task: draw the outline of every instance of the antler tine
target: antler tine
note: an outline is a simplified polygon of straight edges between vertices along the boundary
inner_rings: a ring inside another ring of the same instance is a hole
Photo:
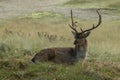
[[[71,29],[72,29],[77,33],[79,32],[75,29],[77,28],[72,27],[74,26],[69,25]]]
[[[98,27],[101,23],[101,16],[98,10],[100,9],[96,10],[96,12],[97,12],[99,17],[99,21],[97,25],[92,27]]]
[[[71,9],[71,23],[73,24],[69,25],[71,29],[73,29],[77,34],[78,32],[75,27],[76,27],[78,26],[74,24],[78,22],[74,22],[73,18],[73,14]]]
[[[82,33],[89,31],[90,31],[96,28],[100,25],[102,20],[100,19],[102,19],[100,14],[98,10],[100,9],[96,10],[97,13],[99,17],[99,21],[97,25],[95,26],[93,23],[93,27],[89,29],[82,31]]]
[[[72,9],[71,11],[71,18],[72,26],[74,26],[73,16]]]
[[[83,30],[84,29],[80,28],[81,32],[83,32]]]

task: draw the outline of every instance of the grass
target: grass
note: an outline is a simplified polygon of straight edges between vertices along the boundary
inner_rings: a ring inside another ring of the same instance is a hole
[[[57,22],[62,20],[66,20],[66,18],[63,18],[65,17],[61,14],[59,14],[51,12],[34,12],[34,13],[24,16],[26,18],[38,19],[45,18],[49,19],[51,21],[56,21]]]
[[[7,80],[7,79],[11,80],[15,79],[20,80],[30,80],[28,79],[35,80],[40,80],[38,79],[47,80],[55,80],[53,79],[64,80],[68,79],[71,80],[80,80],[78,79],[87,80],[115,80],[119,79],[120,74],[119,73],[119,69],[118,65],[111,63],[105,63],[101,62],[103,63],[97,62],[85,62],[87,63],[83,66],[79,65],[81,64],[80,62],[77,64],[73,66],[67,66],[59,65],[51,63],[42,63],[36,64],[22,63],[25,67],[24,69],[20,68],[20,66],[19,62],[15,62],[7,61],[5,62],[3,62],[1,67],[0,76],[1,80]],[[8,71],[10,72],[7,72]]]
[[[64,6],[71,7],[72,9],[72,7],[84,9],[100,9],[105,10],[107,14],[110,14],[119,16],[120,14],[120,1],[118,0],[112,1],[114,0],[69,0],[67,1],[63,4],[61,5]]]
[[[38,17],[34,18],[36,15],[33,18],[33,14],[32,13],[31,17],[28,15],[24,17],[16,19],[9,20],[1,22],[0,28],[1,33],[0,37],[1,37],[0,41],[1,45],[0,46],[0,50],[2,54],[1,53],[1,58],[5,58],[2,56],[6,56],[10,57],[14,52],[14,57],[16,54],[16,57],[25,54],[29,54],[34,53],[35,50],[39,50],[43,48],[59,46],[58,45],[61,46],[59,47],[64,46],[59,44],[63,43],[63,40],[66,39],[65,41],[68,43],[67,40],[71,38],[67,37],[64,37],[68,34],[60,34],[65,32],[63,31],[66,30],[67,32],[67,27],[65,28],[64,27],[66,26],[64,23],[64,18],[60,17],[61,18],[61,19],[55,20],[53,17],[51,21],[51,16],[49,17],[47,17],[48,15],[46,15],[47,12],[43,12],[45,13],[44,15],[47,19],[42,17],[41,19],[37,14]],[[51,42],[51,38],[54,37],[55,36],[57,37],[53,45],[53,42]],[[52,16],[58,17],[57,13]],[[59,23],[60,20],[63,19],[63,22]],[[5,55],[4,53],[8,53],[10,55]],[[64,29],[65,30],[59,30],[62,28],[64,28]],[[44,44],[44,42],[47,42],[47,44]],[[52,37],[47,37],[47,36],[51,36]],[[64,44],[65,45],[70,45],[68,44]],[[59,42],[59,43],[57,42],[58,40]],[[52,13],[47,13],[50,14]],[[22,54],[17,54],[20,53]],[[57,25],[54,25],[55,24]],[[69,34],[69,31],[68,32]]]
[[[119,74],[120,68],[120,64],[119,66],[120,58],[120,43],[119,28],[120,30],[119,24],[120,26],[119,20],[111,21],[104,21],[100,27],[95,30],[92,31],[90,36],[88,38],[88,49],[89,49],[86,63],[82,66],[80,61],[74,65],[70,66],[58,64],[50,63],[51,62],[46,63],[42,63],[32,64],[30,62],[31,58],[35,55],[35,53],[41,50],[42,49],[50,47],[65,47],[74,46],[73,43],[74,39],[70,29],[68,25],[70,22],[69,18],[65,19],[63,15],[55,13],[56,14],[49,12],[36,12],[38,13],[34,13],[18,18],[9,19],[4,21],[0,22],[0,70],[0,80],[81,80],[79,79],[86,80],[119,80],[120,78],[120,72]],[[78,25],[84,24],[85,27],[81,27],[84,29],[89,28],[92,24],[97,22],[94,20],[85,20],[75,19],[79,21]]]
[[[113,1],[111,0],[69,0],[63,5],[75,6],[73,7],[77,6],[75,7],[86,8],[111,8],[115,9],[115,8],[119,9],[120,5],[119,7],[120,1],[118,0]]]

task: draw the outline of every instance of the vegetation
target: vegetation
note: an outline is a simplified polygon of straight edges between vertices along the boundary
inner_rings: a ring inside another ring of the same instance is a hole
[[[89,49],[88,56],[86,61],[84,65],[81,65],[81,62],[75,64],[70,66],[66,65],[56,64],[48,62],[46,63],[40,63],[34,64],[30,63],[30,61],[33,56],[37,52],[44,48],[53,47],[64,47],[73,46],[73,37],[70,31],[71,31],[68,25],[70,22],[68,18],[66,20],[63,15],[58,14],[54,14],[49,12],[40,12],[42,13],[36,12],[38,13],[32,13],[31,15],[27,15],[24,17],[16,18],[3,21],[0,24],[0,76],[0,80],[81,80],[79,79],[86,80],[116,80],[120,79],[120,72],[119,74],[120,68],[119,62],[120,60],[120,52],[119,47],[120,49],[120,45],[119,39],[120,41],[119,31],[120,27],[118,26],[120,25],[119,20],[115,21],[104,21],[100,27],[92,32],[88,39]],[[75,19],[79,21],[78,25],[85,24],[83,28],[90,28],[86,26],[92,26],[91,24],[95,23],[97,21],[91,20],[92,21],[86,20]]]
[[[75,6],[73,7],[77,6],[75,7],[86,8],[106,8],[119,9],[120,7],[119,3],[120,5],[120,1],[118,0],[112,1],[114,0],[69,0],[63,5]]]
[[[80,80],[78,79],[87,80],[118,80],[120,75],[119,72],[119,68],[117,64],[109,63],[105,63],[95,62],[91,61],[93,62],[86,62],[84,66],[79,65],[82,63],[75,64],[77,65],[69,66],[64,66],[59,64],[57,65],[58,64],[48,63],[41,63],[37,64],[21,63],[23,64],[13,61],[5,61],[1,63],[3,65],[0,65],[1,66],[0,73],[0,79],[3,80],[57,80],[55,79],[60,80],[67,80],[65,79],[72,80]]]

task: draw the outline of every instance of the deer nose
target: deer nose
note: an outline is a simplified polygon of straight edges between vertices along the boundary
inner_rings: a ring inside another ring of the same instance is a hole
[[[76,39],[74,42],[75,46],[78,42]]]
[[[34,63],[35,63],[35,59],[33,57],[31,61]]]

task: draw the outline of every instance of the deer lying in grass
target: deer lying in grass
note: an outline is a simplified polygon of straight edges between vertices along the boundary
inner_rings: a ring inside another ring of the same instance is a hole
[[[70,47],[66,48],[52,48],[44,49],[39,52],[33,57],[32,62],[42,62],[51,61],[57,63],[68,64],[72,64],[79,61],[80,60],[84,60],[86,56],[87,50],[87,41],[86,39],[89,35],[91,30],[92,30],[98,27],[101,23],[101,16],[98,11],[97,9],[97,11],[99,18],[98,24],[95,26],[93,23],[93,27],[89,29],[85,30],[82,30],[81,28],[81,32],[78,32],[76,29],[76,22],[74,22],[73,18],[72,9],[71,11],[71,17],[72,23],[73,24],[69,25],[72,30],[73,30],[72,32],[75,38],[74,44],[75,46],[74,48]]]

